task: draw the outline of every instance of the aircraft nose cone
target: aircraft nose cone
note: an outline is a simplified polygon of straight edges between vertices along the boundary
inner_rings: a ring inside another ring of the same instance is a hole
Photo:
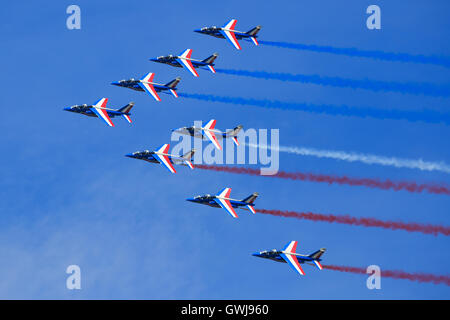
[[[124,155],[127,157],[134,158],[134,155],[131,153]]]
[[[63,110],[67,111],[71,111],[71,107],[67,107],[63,108]]]
[[[110,84],[118,86],[120,85],[118,81],[115,81]]]
[[[195,202],[197,202],[193,199],[195,198],[187,198],[186,201]]]
[[[202,33],[200,32],[202,32],[201,29],[195,29],[194,32]]]
[[[156,58],[150,58],[149,60],[154,62],[158,62],[159,60]]]
[[[254,252],[256,253],[252,253],[252,256],[256,256],[259,257],[260,255],[260,253],[258,252]]]

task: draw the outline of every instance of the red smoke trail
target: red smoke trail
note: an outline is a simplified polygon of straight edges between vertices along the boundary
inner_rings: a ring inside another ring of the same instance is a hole
[[[390,189],[396,191],[403,190],[411,192],[420,193],[425,191],[429,193],[450,195],[450,189],[446,186],[435,184],[420,184],[413,182],[408,182],[385,180],[384,181],[376,179],[366,178],[353,178],[345,176],[339,176],[297,172],[288,172],[280,171],[273,175],[261,175],[260,170],[248,168],[240,167],[217,166],[211,165],[202,165],[198,164],[194,167],[201,169],[239,174],[243,174],[286,179],[335,184],[340,184],[354,186],[363,186],[371,188],[376,188],[386,190]]]
[[[348,215],[342,215],[324,214],[308,212],[304,212],[286,211],[276,210],[256,209],[256,212],[263,214],[268,214],[281,217],[285,217],[332,223],[337,223],[368,227],[376,227],[394,230],[404,230],[410,232],[421,232],[427,234],[432,234],[436,236],[441,233],[446,236],[450,235],[450,227],[436,225],[413,223],[396,222],[379,220],[374,218],[366,218],[352,217]]]
[[[450,287],[450,276],[429,274],[421,273],[410,273],[402,271],[394,270],[381,270],[381,277],[387,277],[397,279],[404,279],[412,281],[423,282],[430,282],[436,284],[444,284]],[[366,269],[357,267],[342,266],[332,265],[323,265],[323,268],[336,271],[352,273],[361,274],[366,274]]]

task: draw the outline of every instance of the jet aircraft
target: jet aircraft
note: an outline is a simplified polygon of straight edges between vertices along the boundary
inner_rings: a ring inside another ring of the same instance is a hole
[[[251,39],[255,45],[258,45],[257,34],[261,28],[261,26],[257,26],[253,28],[247,32],[238,31],[234,29],[237,21],[236,19],[232,19],[232,20],[222,27],[215,27],[217,26],[209,27],[202,27],[204,28],[194,30],[194,32],[200,33],[212,36],[218,38],[226,38],[236,49],[240,50],[241,48],[240,44],[239,44],[238,40],[242,39],[246,40]]]
[[[131,158],[143,160],[152,163],[161,163],[172,173],[177,173],[172,164],[181,165],[186,165],[193,169],[195,169],[191,161],[196,149],[193,149],[182,156],[174,155],[168,153],[171,144],[165,144],[155,151],[151,151],[147,150],[134,152],[126,155],[126,156]]]
[[[188,69],[195,77],[199,76],[195,68],[203,68],[208,67],[212,73],[216,73],[216,72],[213,66],[215,65],[214,62],[217,57],[218,57],[218,53],[215,53],[207,58],[203,60],[199,60],[191,58],[192,49],[187,49],[179,56],[170,55],[166,56],[158,56],[160,57],[150,59],[150,61],[162,63],[167,64],[171,66],[178,67],[184,67]]]
[[[301,275],[305,275],[305,274],[301,266],[301,264],[313,262],[319,270],[324,269],[320,263],[321,257],[326,250],[324,247],[308,255],[305,255],[296,253],[297,241],[292,241],[287,244],[283,250],[278,250],[274,249],[269,251],[264,251],[251,254],[257,257],[268,259],[275,261],[284,263],[288,263],[293,269]]]
[[[174,97],[178,98],[178,94],[176,92],[176,87],[182,78],[178,77],[166,84],[162,84],[153,82],[155,74],[153,73],[149,73],[145,76],[139,80],[132,78],[128,80],[123,80],[112,82],[112,85],[123,87],[138,91],[144,91],[154,97],[156,101],[161,101],[160,97],[158,96],[157,92],[162,92],[169,91]]]
[[[121,116],[127,120],[130,124],[132,121],[129,115],[131,115],[130,111],[134,105],[134,102],[131,102],[125,106],[119,109],[113,109],[105,108],[108,100],[107,98],[102,98],[93,105],[89,105],[85,104],[81,105],[76,105],[69,107],[64,108],[65,112],[66,111],[82,114],[91,117],[97,117],[101,119],[109,126],[113,127],[114,125],[111,119],[117,116]]]
[[[234,208],[240,208],[245,209],[250,211],[254,214],[256,213],[253,203],[259,194],[256,192],[244,199],[240,200],[233,199],[229,198],[231,192],[231,188],[225,188],[216,195],[205,195],[187,199],[188,201],[205,205],[218,208],[222,207],[224,209],[234,218],[238,218]]]
[[[238,132],[244,127],[241,125],[239,125],[233,129],[226,132],[214,129],[217,120],[212,119],[203,127],[197,127],[193,126],[189,127],[184,127],[172,130],[174,132],[182,134],[189,135],[193,137],[200,138],[206,140],[205,136],[212,142],[217,149],[222,150],[222,148],[216,136],[216,134],[221,137],[225,139],[226,138],[231,138],[238,147],[239,143],[237,139]]]

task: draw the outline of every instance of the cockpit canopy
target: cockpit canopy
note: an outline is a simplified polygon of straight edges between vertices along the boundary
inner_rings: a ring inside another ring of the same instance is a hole
[[[194,199],[206,199],[211,197],[211,195],[209,194],[205,194],[207,195],[199,195],[194,197]]]

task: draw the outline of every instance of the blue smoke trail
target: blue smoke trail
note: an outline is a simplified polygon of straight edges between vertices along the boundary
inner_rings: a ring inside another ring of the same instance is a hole
[[[428,83],[409,82],[407,83],[391,82],[365,79],[361,80],[348,79],[337,77],[324,77],[317,75],[289,74],[287,73],[274,73],[262,71],[236,70],[234,69],[214,69],[219,73],[265,79],[272,79],[291,82],[309,83],[327,86],[344,87],[356,89],[365,89],[378,92],[379,91],[387,91],[414,94],[420,94],[439,97],[446,97],[450,96],[450,84],[441,85]]]
[[[283,48],[287,48],[296,50],[309,51],[342,55],[353,57],[359,57],[370,58],[379,60],[418,63],[437,65],[450,68],[450,57],[433,55],[429,56],[421,55],[416,55],[404,53],[398,53],[386,52],[375,50],[362,50],[354,48],[339,48],[330,46],[310,45],[297,43],[293,43],[269,41],[259,41],[260,44]]]
[[[267,108],[272,108],[286,110],[292,110],[323,114],[343,116],[351,116],[364,118],[369,117],[379,119],[405,120],[413,122],[420,121],[430,123],[439,123],[450,124],[450,114],[444,114],[432,110],[422,111],[409,111],[376,109],[368,107],[354,107],[346,105],[308,104],[310,103],[277,101],[262,99],[249,99],[238,97],[232,97],[203,94],[179,93],[180,97],[212,102],[218,102],[230,104],[234,104]]]

